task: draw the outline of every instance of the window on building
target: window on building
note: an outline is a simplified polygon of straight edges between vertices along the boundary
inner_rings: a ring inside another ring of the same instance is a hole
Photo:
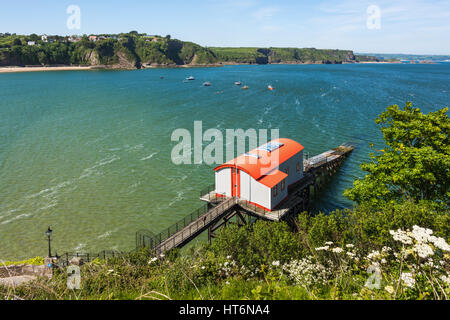
[[[301,171],[300,162],[298,162],[296,168],[298,173]]]
[[[274,187],[273,190],[273,196],[276,197],[278,196],[278,185]]]
[[[286,172],[286,173],[289,177],[289,170],[290,172],[289,168],[290,167],[288,167],[285,172]]]
[[[286,187],[286,181],[284,181],[286,180],[282,181],[281,187],[281,191],[284,191]]]

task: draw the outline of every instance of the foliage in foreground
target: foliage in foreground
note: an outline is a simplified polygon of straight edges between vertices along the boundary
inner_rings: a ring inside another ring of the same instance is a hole
[[[383,213],[383,217],[378,220],[370,217],[368,209],[358,208],[353,212],[335,212],[330,215],[307,216],[300,214],[296,233],[289,229],[285,223],[257,222],[251,226],[240,228],[232,226],[223,229],[213,244],[194,247],[182,253],[175,251],[166,256],[155,257],[144,251],[105,261],[97,260],[82,267],[82,290],[67,289],[67,276],[64,270],[56,271],[53,280],[40,279],[24,287],[13,289],[0,289],[0,298],[41,299],[269,299],[446,299],[450,292],[449,274],[448,213],[437,211],[430,215],[412,214],[429,209],[420,205],[405,203]],[[403,221],[399,218],[407,211],[414,212]],[[400,230],[402,223],[411,227]]]
[[[353,188],[346,191],[345,195],[357,203],[369,203],[375,207],[385,202],[410,200],[417,201],[429,201],[435,205],[450,209],[450,140],[449,136],[450,126],[450,121],[447,108],[426,114],[421,113],[420,108],[415,108],[408,102],[402,110],[396,105],[391,106],[376,119],[384,138],[386,145],[384,149],[379,151],[377,155],[370,155],[373,161],[362,165],[362,170],[368,173],[363,180],[356,180]]]

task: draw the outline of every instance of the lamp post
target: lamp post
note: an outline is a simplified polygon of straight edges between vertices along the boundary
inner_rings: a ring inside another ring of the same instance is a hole
[[[51,239],[52,231],[49,225],[47,232],[46,230],[45,234],[47,235],[48,239],[48,252],[49,250],[48,257],[51,258],[52,258],[51,251]]]

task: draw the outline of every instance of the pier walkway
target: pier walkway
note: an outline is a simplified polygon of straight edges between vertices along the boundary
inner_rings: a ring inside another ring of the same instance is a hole
[[[215,236],[214,231],[227,224],[235,217],[236,223],[241,224],[249,223],[253,218],[271,221],[289,220],[292,216],[308,209],[311,196],[311,187],[316,193],[323,183],[323,178],[332,175],[351,152],[355,149],[355,145],[348,142],[336,148],[325,152],[319,155],[304,160],[304,177],[298,182],[289,188],[289,197],[275,210],[269,212],[238,198],[217,197],[214,185],[202,192],[200,199],[208,204],[154,237],[142,231],[136,234],[136,244],[137,248],[145,247],[160,254],[175,248],[181,248],[201,234],[208,230],[209,239]]]

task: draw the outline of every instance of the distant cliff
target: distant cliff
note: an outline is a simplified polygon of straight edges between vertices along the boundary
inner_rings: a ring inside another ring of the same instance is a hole
[[[237,64],[329,64],[354,63],[359,61],[352,51],[344,50],[322,50],[311,48],[300,49],[296,48],[206,48],[194,43],[177,40],[170,37],[152,36],[135,32],[116,35],[95,35],[79,37],[39,36],[35,35],[25,36],[6,34],[0,34],[0,66],[33,65],[79,65],[100,66],[117,69],[132,69],[145,67],[166,66],[191,66]],[[371,59],[375,57],[364,57],[364,59]]]
[[[287,64],[331,64],[352,63],[357,62],[356,57],[352,51],[344,50],[323,50],[312,48],[305,48],[301,49],[297,48],[211,48],[220,61],[227,63],[238,63],[261,64],[278,64],[282,63]]]

